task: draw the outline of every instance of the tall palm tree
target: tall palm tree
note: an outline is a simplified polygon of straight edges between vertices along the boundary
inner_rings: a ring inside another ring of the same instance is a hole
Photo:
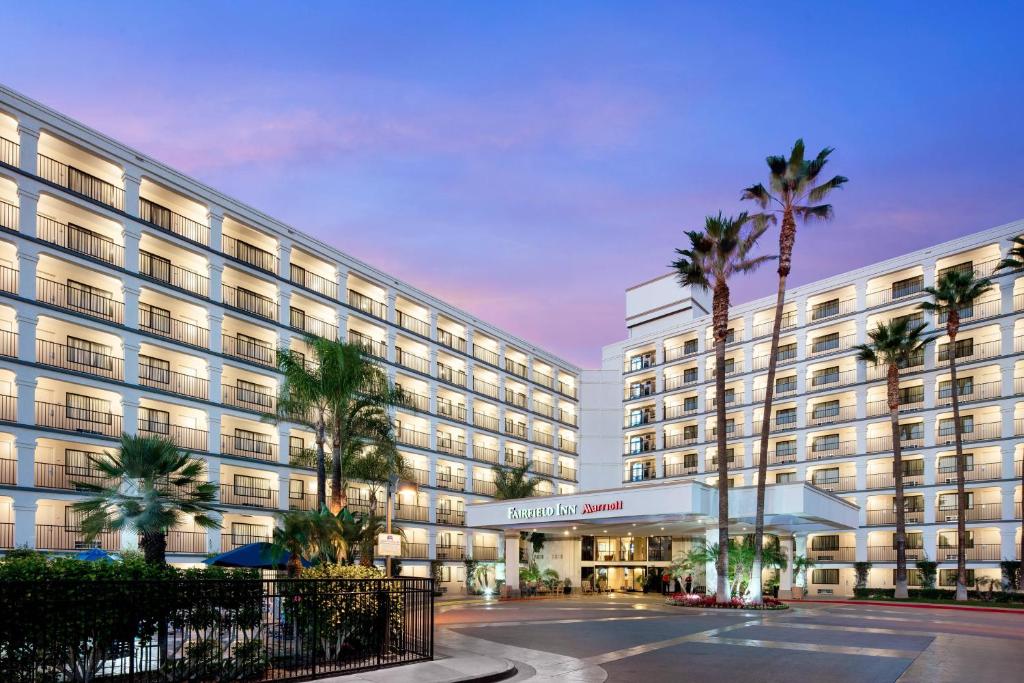
[[[932,301],[922,302],[920,309],[938,314],[938,324],[945,318],[947,336],[949,340],[950,385],[954,425],[957,490],[957,577],[956,600],[967,600],[966,569],[965,480],[959,393],[956,363],[956,338],[959,328],[962,312],[970,309],[980,296],[991,290],[991,281],[986,278],[976,278],[972,271],[945,271],[934,287],[925,287],[924,291],[932,297]]]
[[[369,493],[368,498],[370,510],[376,510],[379,491],[394,477],[403,480],[411,479],[411,470],[402,454],[398,452],[397,447],[393,444],[382,444],[363,449],[359,455],[349,460],[346,464],[348,475],[354,478],[369,484]]]
[[[290,578],[297,578],[302,572],[302,559],[330,561],[345,551],[340,519],[329,512],[325,506],[318,510],[310,511],[292,511],[284,513],[280,517],[280,525],[276,526],[273,533],[274,554],[279,556],[288,553],[287,571]]]
[[[87,540],[92,540],[105,530],[133,529],[139,533],[139,543],[147,563],[161,565],[166,563],[166,533],[189,517],[201,528],[217,528],[221,525],[215,515],[221,511],[216,505],[218,486],[204,479],[205,463],[181,451],[170,441],[158,437],[123,434],[118,451],[90,458],[103,481],[74,482],[80,489],[90,494],[89,499],[72,504],[73,509],[83,514],[81,526]]]
[[[719,531],[717,569],[717,602],[729,601],[727,578],[728,562],[728,477],[726,451],[725,350],[730,302],[730,280],[734,275],[752,272],[774,256],[753,256],[752,251],[767,228],[767,222],[752,222],[746,211],[734,218],[724,216],[721,212],[716,216],[706,217],[704,231],[688,231],[689,249],[676,249],[678,257],[672,264],[682,285],[712,291],[712,315],[715,349],[716,417],[719,505]]]
[[[332,459],[332,482],[331,509],[339,510],[347,506],[347,481],[349,477],[381,483],[387,480],[385,473],[396,473],[403,477],[407,469],[398,451],[394,424],[391,416],[383,405],[377,403],[381,398],[360,394],[348,403],[332,407],[330,430],[333,453],[338,456]],[[376,501],[376,488],[371,487],[370,493],[371,503]],[[334,410],[342,410],[339,415]]]
[[[494,498],[501,500],[505,500],[531,497],[536,494],[536,490],[540,482],[538,479],[526,476],[529,470],[529,462],[522,465],[506,469],[502,468],[494,468],[495,476],[494,482],[495,486]]]
[[[870,343],[856,346],[858,359],[876,366],[887,366],[887,401],[890,415],[895,491],[897,570],[895,598],[907,598],[906,533],[902,457],[899,418],[900,397],[899,374],[900,368],[909,366],[915,358],[923,354],[926,346],[936,337],[923,334],[927,324],[912,325],[908,319],[904,318],[880,324],[875,329],[868,332]]]
[[[1011,239],[1011,245],[1006,258],[1002,259],[998,265],[996,270],[1016,270],[1024,268],[1024,236],[1017,236]],[[1024,559],[1024,519],[1022,517],[1019,553],[1023,561]],[[1024,565],[1018,573],[1018,588],[1024,591]],[[1024,491],[1024,470],[1022,470],[1021,484]]]
[[[819,184],[818,179],[833,149],[825,148],[812,160],[805,159],[804,141],[797,139],[788,158],[774,155],[766,158],[769,171],[769,188],[760,183],[743,189],[742,199],[756,201],[763,211],[756,219],[776,222],[781,215],[781,226],[779,241],[778,286],[765,393],[765,400],[760,437],[752,575],[747,594],[748,601],[760,602],[762,595],[761,571],[763,563],[764,507],[767,472],[767,457],[778,354],[787,280],[791,270],[792,257],[797,231],[797,218],[806,223],[813,220],[830,220],[833,214],[831,205],[820,203],[832,190],[841,187],[848,179],[838,175]]]

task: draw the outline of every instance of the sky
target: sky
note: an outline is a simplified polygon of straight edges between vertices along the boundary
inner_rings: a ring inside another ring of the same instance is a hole
[[[706,214],[754,209],[740,201],[741,188],[766,179],[765,155],[786,153],[800,136],[811,151],[835,147],[827,172],[849,176],[847,187],[833,195],[834,221],[799,228],[791,284],[797,285],[1024,217],[1024,51],[1018,46],[1024,3],[916,3],[456,2],[52,2],[10,3],[0,47],[0,81],[422,289],[586,368],[599,365],[601,346],[624,338],[624,289],[665,273],[687,230],[701,227]],[[734,283],[735,303],[773,294],[776,275],[770,267]],[[776,251],[777,232],[766,235],[765,252]]]

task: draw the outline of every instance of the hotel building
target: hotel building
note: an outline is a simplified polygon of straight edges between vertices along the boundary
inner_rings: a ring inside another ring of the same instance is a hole
[[[529,462],[544,495],[576,492],[577,470],[578,368],[11,90],[0,88],[0,548],[23,546],[64,553],[93,545],[115,551],[136,546],[137,537],[110,532],[87,545],[70,504],[81,498],[74,483],[96,478],[89,456],[114,448],[122,432],[164,436],[206,461],[208,478],[220,484],[223,528],[206,532],[186,525],[169,533],[169,556],[172,562],[192,563],[209,554],[270,537],[277,512],[312,508],[316,499],[312,433],[300,423],[269,423],[260,417],[274,410],[281,377],[275,368],[275,348],[304,352],[305,334],[361,343],[412,398],[393,413],[401,448],[419,487],[399,495],[394,516],[405,532],[403,572],[428,576],[430,560],[442,560],[443,579],[457,586],[464,580],[464,559],[498,560],[498,532],[465,527],[465,507],[494,493],[494,468]],[[352,509],[369,508],[367,484],[353,481],[347,492]]]

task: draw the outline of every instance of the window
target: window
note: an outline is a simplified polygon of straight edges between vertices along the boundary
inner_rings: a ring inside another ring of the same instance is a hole
[[[775,447],[776,456],[785,456],[797,454],[797,441],[795,440],[778,442]]]
[[[938,538],[938,547],[943,548],[956,548],[956,533],[941,533]],[[969,529],[965,531],[965,548],[974,548],[974,531]]]
[[[727,358],[724,362],[724,371],[726,374],[731,373],[735,370],[735,364],[736,362],[734,358]]]
[[[811,581],[813,584],[824,585],[839,585],[839,568],[833,569],[816,569],[812,570],[812,576]]]
[[[94,459],[103,459],[103,454],[98,452],[93,452],[76,449],[69,448],[65,449],[64,458],[65,473],[70,476],[78,475],[81,476],[95,476]]]
[[[831,417],[837,417],[840,412],[840,405],[839,400],[832,400],[813,405],[813,419],[823,419]]]
[[[795,407],[780,409],[776,412],[776,425],[795,425],[797,421],[797,412]]]
[[[838,349],[840,344],[840,336],[838,332],[835,332],[815,338],[813,342],[812,347],[814,353],[820,353]]]
[[[775,474],[775,483],[780,484],[787,483],[791,483],[796,481],[796,474],[793,472],[780,472]]]
[[[839,366],[833,366],[831,367],[815,370],[812,377],[812,386],[819,386],[839,382],[840,378]]]
[[[689,355],[694,354],[698,352],[698,339],[692,339],[685,342],[683,347],[685,355]]]
[[[654,389],[654,381],[649,379],[643,381],[631,383],[630,388],[630,395],[635,398],[652,394]]]
[[[167,411],[144,407],[139,407],[139,430],[164,435],[170,434],[169,416],[169,412]]]
[[[955,421],[951,418],[944,418],[939,421],[939,436],[954,436],[955,432]],[[965,434],[974,432],[974,417],[970,415],[960,417],[961,425],[961,433]]]
[[[628,422],[630,426],[636,426],[646,422],[646,410],[642,409],[634,409],[630,411]]]
[[[830,300],[815,304],[812,308],[812,320],[816,320],[837,315],[839,314],[840,302],[838,298],[835,298]]]
[[[916,276],[896,281],[891,284],[891,294],[893,299],[909,296],[918,292],[922,289],[924,282],[923,274]]]
[[[165,385],[170,383],[170,365],[169,361],[144,355],[139,355],[140,369],[140,378],[145,379]]]
[[[697,438],[697,425],[686,425],[683,429],[683,436],[684,440],[693,440]]]
[[[264,387],[255,383],[239,379],[236,382],[236,393],[240,402],[268,408],[272,406],[272,396],[268,390]]]
[[[836,450],[840,447],[839,434],[829,434],[815,437],[812,442],[812,451],[816,452]]]
[[[269,540],[266,527],[256,524],[237,522],[231,523],[231,531],[232,543],[235,545],[245,545],[252,542],[265,541]]]
[[[906,323],[908,327],[912,328],[923,324],[924,320],[922,311],[908,314],[895,316],[889,321],[893,324]]]
[[[939,269],[937,273],[937,278],[940,278],[947,273],[952,272],[967,272],[969,273],[973,272],[973,262],[970,260],[950,266]]]
[[[655,354],[652,352],[647,352],[642,354],[634,356],[630,359],[630,371],[635,371],[650,367],[655,364]]]
[[[270,437],[267,435],[239,428],[235,428],[234,433],[235,448],[241,451],[269,455],[271,452],[271,444]]]
[[[957,507],[957,500],[956,493],[946,493],[939,495],[938,505],[939,509],[945,512],[951,511],[956,513]],[[964,493],[965,509],[972,509],[974,506],[974,493],[969,491]]]
[[[940,473],[956,473],[956,456],[955,455],[944,455],[939,457],[938,464],[938,469]],[[972,453],[963,453],[964,472],[973,471],[974,467],[974,457]]]
[[[901,461],[904,478],[909,477],[923,476],[924,472],[924,460],[920,458],[916,459]]]
[[[901,405],[911,405],[923,402],[924,398],[924,385],[916,385],[918,386],[904,387],[899,388],[899,400]]]
[[[790,376],[788,377],[776,379],[775,387],[775,391],[777,394],[781,394],[797,390],[797,380],[796,376]]]
[[[593,536],[581,536],[581,561],[585,562],[594,560],[595,540]]]
[[[923,439],[923,422],[914,422],[916,423],[904,424],[899,424],[899,437],[901,442],[914,440]]]
[[[735,330],[732,328],[728,328],[726,332],[725,341],[728,344],[734,343],[736,339],[735,336]]]
[[[732,404],[735,400],[735,388],[729,388],[725,390],[724,397],[726,398],[724,399],[726,404]]]
[[[690,396],[685,398],[684,399],[683,406],[684,412],[690,412],[698,410],[698,397],[694,396]]]
[[[840,472],[839,467],[836,468],[820,469],[813,472],[812,477],[812,482],[816,485],[828,485],[838,483]]]
[[[915,496],[908,496],[904,498],[904,512],[924,512],[924,497],[920,495]],[[895,512],[895,498],[893,501],[893,509]]]
[[[65,398],[66,414],[67,418],[82,420],[95,423],[110,424],[112,420],[112,416],[110,412],[110,401],[72,393],[67,393]]]
[[[638,461],[630,464],[630,481],[642,481],[651,478],[652,470],[651,463]]]
[[[974,342],[973,338],[958,339],[955,343],[954,350],[956,359],[968,357],[974,354]],[[939,345],[939,362],[946,362],[950,360],[950,345],[948,342]]]
[[[110,346],[71,336],[66,336],[68,361],[72,363],[111,371],[113,368],[113,359]]]
[[[834,535],[816,536],[811,539],[811,549],[817,551],[831,551],[838,550],[840,546],[840,538],[838,534]]]
[[[269,481],[263,478],[248,475],[236,474],[233,477],[233,487],[236,495],[252,498],[257,498],[265,500],[269,500],[271,493]]]
[[[304,310],[290,305],[290,323],[291,327],[301,330],[306,330],[306,315]]]
[[[241,333],[236,334],[237,344],[237,351],[240,356],[261,360],[267,357],[271,347],[269,344],[257,338]]]
[[[690,368],[684,369],[683,374],[683,382],[688,384],[698,381],[698,370],[696,367]]]
[[[140,317],[140,326],[147,329],[156,331],[165,334],[171,334],[171,318],[169,309],[161,308],[144,303],[140,303],[139,307]]]
[[[957,579],[957,569],[939,569],[939,586],[946,587],[952,587],[956,585]],[[975,569],[966,569],[966,584],[970,586],[975,584]]]
[[[69,279],[67,283],[67,301],[69,307],[106,316],[113,316],[113,299],[110,291]]]
[[[305,481],[300,479],[289,479],[289,497],[293,499],[302,499],[305,495]]]
[[[965,376],[967,377],[958,378],[957,382],[958,388],[958,396],[970,396],[973,392],[973,376]],[[952,384],[951,380],[943,380],[939,382],[939,397],[944,399],[951,398],[952,394]]]
[[[908,567],[906,571],[908,587],[921,587],[923,583],[920,570]],[[892,582],[894,586],[897,581],[897,569],[892,569]],[[907,547],[909,550],[909,545]]]
[[[170,259],[147,252],[141,252],[140,259],[141,271],[148,276],[166,283],[171,283],[171,263]]]
[[[905,537],[905,548],[909,550],[924,549],[923,539],[923,535],[919,532],[908,532]],[[892,533],[892,548],[896,549],[896,534]]]
[[[688,453],[683,455],[683,466],[686,468],[695,468],[697,465],[697,453]]]

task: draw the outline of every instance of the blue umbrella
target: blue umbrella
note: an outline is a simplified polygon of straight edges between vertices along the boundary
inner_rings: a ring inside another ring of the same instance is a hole
[[[275,556],[272,544],[265,542],[258,542],[244,545],[211,558],[204,560],[206,564],[225,567],[236,567],[266,569],[285,569],[292,555],[287,552],[281,552],[279,556]],[[303,568],[312,566],[307,560],[302,559]]]
[[[79,560],[94,562],[98,561],[103,562],[113,562],[114,558],[105,551],[99,548],[91,548],[91,549],[84,551],[78,553],[75,557]]]

